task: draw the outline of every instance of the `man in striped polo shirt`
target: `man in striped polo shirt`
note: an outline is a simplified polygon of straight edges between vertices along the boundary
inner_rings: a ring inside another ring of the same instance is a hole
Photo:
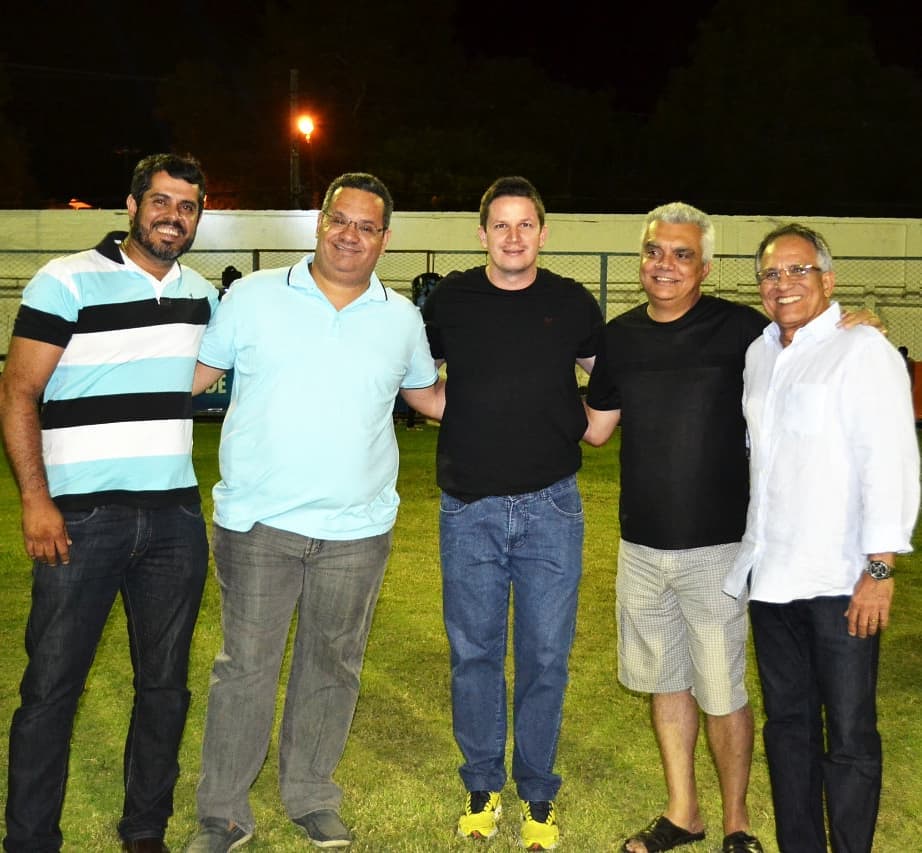
[[[102,632],[117,593],[121,594],[127,618],[135,690],[125,753],[125,799],[118,828],[124,850],[161,853],[179,768],[177,755],[190,698],[186,685],[189,649],[206,574],[208,547],[192,459],[191,386],[200,340],[218,301],[216,289],[198,274],[177,261],[191,247],[203,209],[206,183],[195,159],[160,153],[143,159],[135,169],[127,204],[130,232],[111,232],[93,249],[50,261],[25,288],[0,386],[0,420],[6,451],[21,492],[24,543],[33,564],[32,603],[26,631],[27,666],[20,686],[21,704],[14,714],[10,734],[6,851],[54,851],[63,845],[60,823],[74,715]]]

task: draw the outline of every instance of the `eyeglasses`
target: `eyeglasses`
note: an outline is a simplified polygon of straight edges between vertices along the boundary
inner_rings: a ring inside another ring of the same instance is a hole
[[[328,230],[339,231],[346,231],[350,226],[354,225],[357,231],[362,237],[373,238],[387,230],[386,227],[378,227],[372,222],[364,220],[360,221],[353,220],[337,213],[333,213],[321,212],[321,216],[326,220],[326,226]]]
[[[807,274],[811,271],[824,272],[819,266],[811,264],[792,264],[786,267],[765,269],[756,273],[756,278],[759,283],[778,284],[781,280],[783,274],[793,281],[800,281],[806,278]]]

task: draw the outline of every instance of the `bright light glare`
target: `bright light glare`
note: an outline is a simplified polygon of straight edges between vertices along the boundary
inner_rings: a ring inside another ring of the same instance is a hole
[[[315,127],[313,120],[309,115],[301,115],[297,121],[297,127],[299,132],[309,141]]]

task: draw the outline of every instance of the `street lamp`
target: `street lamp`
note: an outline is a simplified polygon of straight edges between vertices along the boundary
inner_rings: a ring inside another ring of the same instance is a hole
[[[315,127],[313,120],[310,115],[302,114],[297,121],[297,129],[304,137],[309,144]]]
[[[307,114],[300,114],[295,118],[294,123],[296,131],[292,133],[290,164],[291,172],[290,177],[291,207],[297,209],[301,207],[301,194],[303,188],[301,184],[299,147],[301,138],[307,142],[310,171],[310,186],[312,202],[312,206],[316,208],[317,184],[312,145],[311,141],[315,126],[314,120]]]
[[[298,105],[299,86],[297,69],[290,69],[289,88],[290,134],[289,175],[290,205],[292,209],[300,209],[302,189],[301,183],[299,147],[301,136],[308,144],[308,152],[310,160],[311,192],[312,208],[319,207],[319,195],[311,140],[315,127],[315,122],[309,114],[299,112]]]
[[[310,190],[311,208],[315,209],[319,207],[319,190],[316,173],[312,142],[312,135],[315,129],[315,123],[312,117],[307,114],[301,114],[297,120],[297,129],[307,143],[310,172]]]

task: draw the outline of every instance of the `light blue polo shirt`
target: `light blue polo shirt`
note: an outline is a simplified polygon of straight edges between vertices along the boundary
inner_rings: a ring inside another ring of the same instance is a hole
[[[244,532],[258,522],[313,538],[341,540],[384,534],[394,525],[399,500],[396,490],[398,451],[393,425],[393,407],[398,388],[426,388],[438,379],[419,310],[409,300],[387,287],[373,273],[368,290],[339,312],[320,291],[308,271],[311,254],[292,267],[256,272],[236,282],[222,301],[202,341],[198,359],[209,366],[235,370],[230,402],[223,425],[219,455],[221,479],[214,488],[214,521],[224,528]]]

